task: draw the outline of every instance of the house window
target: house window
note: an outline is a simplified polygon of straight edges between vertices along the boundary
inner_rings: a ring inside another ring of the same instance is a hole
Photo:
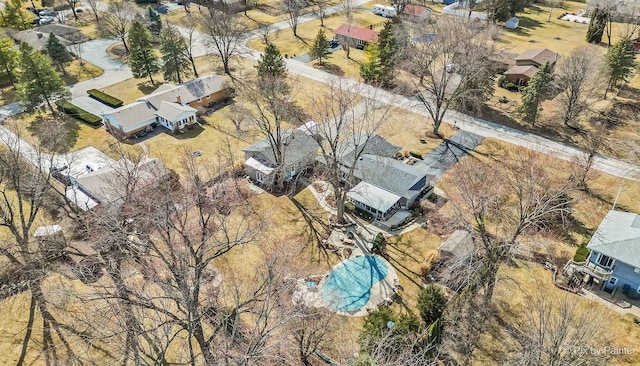
[[[608,285],[613,286],[615,286],[617,284],[618,280],[618,278],[612,276],[612,278],[611,276],[608,282]]]
[[[265,177],[263,173],[259,171],[256,171],[256,181],[260,183],[264,183],[264,181]]]
[[[611,268],[612,264],[613,264],[613,258],[612,258],[601,253],[600,254],[597,263],[601,266],[607,268]]]

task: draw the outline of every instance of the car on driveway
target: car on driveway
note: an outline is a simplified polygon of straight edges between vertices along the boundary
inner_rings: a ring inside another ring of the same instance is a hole
[[[340,44],[340,42],[336,39],[331,39],[327,42],[329,42],[329,47],[333,49],[334,48],[338,47]]]
[[[49,9],[46,9],[39,12],[38,15],[42,17],[53,17],[57,15],[57,12]]]
[[[163,5],[159,7],[158,7],[156,11],[160,14],[167,14],[169,10],[169,8],[167,6]]]
[[[37,24],[44,25],[45,25],[53,23],[55,20],[56,19],[50,16],[44,16],[39,19],[39,23]]]

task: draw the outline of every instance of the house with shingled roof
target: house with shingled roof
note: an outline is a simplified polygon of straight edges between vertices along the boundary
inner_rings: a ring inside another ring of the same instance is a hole
[[[559,54],[546,48],[544,49],[530,49],[518,55],[514,58],[515,64],[506,71],[504,73],[506,80],[518,85],[527,85],[531,78],[535,75],[539,68],[547,63],[552,66],[559,60]]]
[[[152,93],[140,98],[133,102],[102,114],[103,123],[110,132],[120,137],[125,138],[158,125],[165,127],[172,132],[176,132],[196,123],[196,109],[229,97],[229,91],[223,78],[217,75],[207,75],[179,85],[163,84]]]
[[[334,31],[336,39],[344,45],[351,45],[359,49],[363,49],[370,43],[376,42],[378,38],[378,32],[373,30],[372,27],[368,28],[364,28],[346,24],[342,24]]]
[[[640,296],[640,215],[633,213],[621,212],[612,210],[606,215],[586,247],[591,251],[587,260],[588,265],[597,269],[599,273],[607,273],[601,286],[605,291],[613,293],[621,288],[630,298]]]

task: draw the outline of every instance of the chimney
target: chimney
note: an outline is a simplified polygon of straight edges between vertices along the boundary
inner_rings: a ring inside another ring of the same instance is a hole
[[[43,39],[43,33],[39,32],[37,32],[37,38],[41,39],[42,37]]]
[[[182,104],[181,98],[180,95],[177,95],[177,102],[178,104]]]
[[[373,30],[373,25],[369,25],[369,29],[372,30]]]

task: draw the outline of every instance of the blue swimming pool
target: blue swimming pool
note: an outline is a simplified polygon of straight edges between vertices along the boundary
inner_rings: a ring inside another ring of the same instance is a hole
[[[387,265],[381,258],[374,256],[361,256],[342,263],[335,267],[328,275],[322,286],[322,294],[324,301],[336,310],[345,312],[358,311],[368,303],[371,294],[370,291],[372,285],[380,281],[386,277],[388,270]]]

